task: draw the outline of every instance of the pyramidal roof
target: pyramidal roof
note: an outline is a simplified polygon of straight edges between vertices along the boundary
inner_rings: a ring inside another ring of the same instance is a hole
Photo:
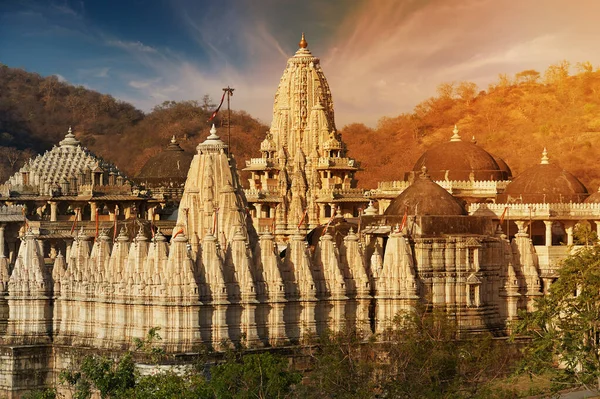
[[[79,179],[82,174],[88,175],[90,171],[99,172],[106,172],[122,177],[126,176],[113,165],[92,153],[86,148],[82,147],[80,142],[76,138],[70,127],[68,132],[59,144],[43,154],[29,160],[25,164],[20,170],[10,177],[6,183],[14,187],[23,185],[38,187],[40,195],[47,195],[46,189],[51,190],[54,185],[60,184],[73,178]]]
[[[228,154],[228,148],[218,135],[214,124],[207,138],[197,146],[197,152],[192,161],[189,169],[179,209],[176,230],[183,229],[185,235],[191,239],[193,247],[207,236],[215,236],[220,244],[226,246],[240,230],[245,237],[255,234],[250,221],[246,213],[247,204],[242,194],[242,188],[235,166],[235,162]]]

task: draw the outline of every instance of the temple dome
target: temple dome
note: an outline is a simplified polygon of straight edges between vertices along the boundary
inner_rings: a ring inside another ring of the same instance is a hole
[[[505,173],[507,175],[505,175],[508,180],[512,179],[512,171],[506,162],[501,158],[493,154],[490,154],[494,159],[498,165],[501,171]]]
[[[516,202],[531,203],[552,203],[581,202],[585,200],[589,195],[586,188],[574,175],[554,164],[549,163],[546,150],[544,149],[543,155],[541,163],[530,168],[515,178],[512,182],[508,184],[504,192],[497,196],[497,202],[506,203]]]
[[[141,183],[153,185],[168,184],[172,183],[178,185],[184,184],[186,179],[190,164],[193,158],[193,154],[185,152],[180,146],[174,136],[168,146],[162,151],[149,159],[142,168],[135,179]]]
[[[597,191],[586,198],[584,202],[587,203],[600,203],[600,186]]]
[[[507,180],[507,176],[506,172],[502,170],[492,155],[480,147],[474,142],[464,142],[458,134],[458,130],[455,125],[454,134],[450,141],[434,147],[426,151],[418,160],[413,167],[413,171],[420,171],[424,165],[430,174],[433,180],[442,180],[465,181],[473,179],[478,181],[487,180],[492,180],[496,181]]]
[[[11,196],[30,195],[73,195],[78,193],[79,187],[85,187],[95,185],[103,186],[110,185],[115,186],[119,184],[124,192],[130,191],[130,187],[124,174],[118,170],[115,166],[90,152],[87,148],[82,147],[81,143],[77,138],[70,127],[65,138],[59,142],[59,146],[55,146],[50,150],[27,161],[23,167],[7,180],[6,184],[11,186]],[[101,179],[95,180],[97,178],[93,174],[103,175]]]
[[[460,202],[443,188],[432,180],[426,172],[426,168],[423,168],[421,175],[406,189],[391,202],[384,214],[389,216],[398,215],[403,215],[408,207],[407,214],[413,215],[452,216],[467,215],[466,211]]]

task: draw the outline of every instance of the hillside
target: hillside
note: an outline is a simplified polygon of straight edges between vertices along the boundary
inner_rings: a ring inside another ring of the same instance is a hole
[[[514,176],[539,161],[543,147],[547,146],[551,162],[556,162],[580,178],[590,191],[595,191],[600,184],[600,168],[596,164],[600,142],[600,72],[587,63],[577,64],[573,69],[565,61],[541,73],[531,70],[521,72],[512,77],[500,75],[498,81],[481,91],[472,83],[467,82],[439,84],[437,95],[417,105],[412,113],[382,118],[374,130],[357,123],[346,126],[341,130],[351,156],[362,162],[364,170],[358,176],[360,185],[365,188],[376,187],[378,181],[400,179],[426,149],[449,139],[453,125],[457,124],[464,141],[474,136],[479,144],[488,151],[504,159],[511,166]],[[176,135],[185,149],[191,152],[208,132],[207,119],[214,105],[207,96],[202,101],[166,102],[157,106],[148,114],[110,96],[58,81],[55,76],[46,77],[0,65],[0,182],[4,180],[34,153],[48,149],[63,137],[69,125],[73,126],[79,139],[94,152],[113,162],[131,176],[135,175],[148,158],[164,148],[172,135]],[[240,168],[248,157],[256,156],[267,127],[243,111],[233,111],[232,116],[232,148]],[[225,137],[226,127],[221,127],[220,134]],[[570,69],[578,71],[571,75]]]
[[[589,63],[576,64],[577,74],[569,75],[570,66],[566,61],[548,68],[543,74],[532,70],[523,71],[512,77],[501,75],[496,83],[490,85],[486,91],[479,91],[473,83],[466,82],[441,84],[438,88],[438,95],[417,105],[412,113],[381,119],[374,130],[360,124],[350,124],[341,130],[351,156],[360,160],[365,170],[357,176],[362,187],[375,187],[378,181],[400,179],[403,171],[411,170],[415,162],[427,148],[449,140],[454,124],[458,125],[463,140],[471,140],[473,136],[483,148],[505,160],[516,175],[532,165],[539,163],[543,147],[547,147],[551,162],[556,162],[574,174],[593,192],[600,186],[600,168],[597,164],[600,142],[600,71],[594,70]]]
[[[31,156],[49,149],[63,138],[69,126],[72,126],[78,139],[92,151],[114,163],[131,177],[139,171],[148,158],[160,151],[166,146],[173,135],[178,137],[184,150],[193,151],[200,140],[208,134],[209,127],[206,121],[210,115],[214,106],[206,95],[202,104],[195,101],[176,102],[170,101],[157,106],[147,115],[132,105],[86,88],[59,81],[56,76],[43,77],[37,74],[0,64],[0,182],[4,182],[14,172]],[[258,149],[265,132],[268,128],[243,111],[232,111],[232,146],[239,168],[243,165],[244,160],[252,155],[257,156]],[[220,115],[214,120],[218,126],[221,122]],[[222,128],[220,132],[225,139],[226,129]]]

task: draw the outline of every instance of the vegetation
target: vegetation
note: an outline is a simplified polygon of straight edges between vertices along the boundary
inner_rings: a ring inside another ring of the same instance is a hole
[[[518,327],[517,333],[529,335],[532,340],[525,352],[523,370],[533,375],[544,373],[552,373],[556,390],[573,384],[596,387],[600,392],[600,244],[581,249],[564,260],[562,266],[558,271],[558,279],[551,285],[549,294],[536,300],[536,311],[521,314],[522,320]]]
[[[486,335],[457,339],[457,331],[454,325],[443,313],[419,311],[398,318],[398,323],[403,327],[389,332],[383,343],[367,340],[355,331],[325,334],[311,346],[299,348],[293,356],[295,367],[288,358],[271,352],[252,353],[240,348],[230,350],[220,361],[209,367],[216,358],[208,353],[200,356],[195,367],[156,368],[151,374],[142,375],[134,365],[133,359],[141,354],[156,364],[168,359],[159,348],[160,338],[156,329],[151,330],[146,339],[137,341],[132,350],[116,358],[89,355],[74,364],[73,369],[61,372],[60,380],[74,398],[87,399],[95,390],[103,398],[119,399],[208,398],[242,399],[257,398],[474,398],[511,398],[519,396],[511,386],[498,384],[513,372],[518,363],[518,352],[512,344]],[[53,399],[56,391],[39,391],[31,394],[30,399]]]
[[[588,62],[579,63],[572,68],[567,61],[549,67],[544,73],[527,69],[512,76],[503,75],[485,90],[480,90],[471,82],[440,83],[436,96],[417,105],[412,113],[381,118],[375,130],[357,122],[344,127],[341,131],[351,156],[361,161],[365,170],[357,176],[362,187],[375,187],[378,181],[401,179],[403,171],[411,170],[418,157],[429,147],[449,140],[453,124],[458,124],[463,140],[470,140],[474,135],[480,146],[509,163],[515,175],[532,165],[537,164],[543,147],[547,146],[552,163],[556,162],[577,176],[593,191],[600,183],[600,169],[595,167],[595,149],[600,143],[600,72]],[[196,145],[208,132],[207,120],[215,104],[207,95],[200,101],[164,102],[146,114],[123,102],[106,95],[59,81],[55,76],[44,77],[0,64],[0,152],[7,151],[13,156],[0,156],[0,180],[4,181],[34,152],[40,152],[49,148],[63,137],[69,125],[73,126],[79,139],[90,149],[113,162],[133,177],[151,156],[163,149],[172,135],[177,135],[186,151],[194,151]],[[232,114],[232,148],[241,170],[243,160],[257,155],[260,144],[268,127],[241,110]],[[221,126],[220,116],[214,121]],[[220,134],[225,138],[224,127]]]
[[[462,140],[471,140],[473,136],[483,148],[507,162],[515,175],[540,162],[542,149],[547,146],[551,162],[556,162],[582,180],[585,185],[594,192],[600,184],[600,169],[594,164],[597,157],[596,149],[600,142],[600,71],[593,68],[589,62],[580,63],[572,67],[567,61],[549,67],[543,74],[533,70],[522,71],[514,76],[500,75],[498,81],[481,91],[471,82],[452,82],[439,85],[436,96],[428,99],[416,106],[413,112],[380,119],[376,129],[369,128],[362,124],[351,124],[343,128],[341,132],[349,150],[349,155],[361,161],[364,171],[358,175],[359,183],[365,187],[375,187],[378,181],[401,180],[403,171],[412,170],[416,161],[426,149],[449,140],[453,126],[457,123]]]
[[[209,127],[207,121],[215,106],[209,96],[204,96],[201,102],[193,101],[168,101],[156,106],[150,113],[145,114],[130,104],[115,99],[111,96],[59,81],[56,76],[43,77],[37,74],[0,64],[0,184],[21,167],[23,163],[33,155],[49,149],[63,139],[68,127],[72,126],[78,139],[98,155],[110,160],[122,170],[133,177],[150,157],[163,149],[174,134],[186,151],[194,151],[197,143],[207,136]],[[233,111],[231,126],[232,147],[240,168],[244,160],[256,155],[260,144],[268,127],[253,118],[244,111]],[[219,126],[223,121],[220,113],[214,122]],[[225,126],[220,131],[221,137],[226,138]]]

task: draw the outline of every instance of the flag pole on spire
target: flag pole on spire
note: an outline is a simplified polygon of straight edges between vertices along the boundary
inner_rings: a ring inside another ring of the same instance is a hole
[[[228,120],[228,124],[227,122],[228,130],[228,154],[231,154],[231,116],[230,101],[230,97],[233,96],[233,91],[236,89],[229,87],[231,86],[227,86],[227,87],[222,89],[224,93],[223,96],[227,95],[227,100]]]

